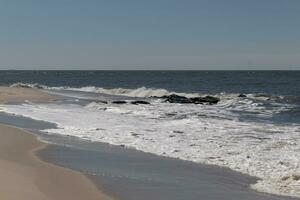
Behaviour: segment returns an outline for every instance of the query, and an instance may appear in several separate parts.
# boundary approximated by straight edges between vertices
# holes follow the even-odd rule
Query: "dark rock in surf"
[[[181,134],[185,132],[181,131],[175,131],[177,130],[173,131],[173,133],[177,133]]]
[[[164,101],[171,103],[194,103],[188,98],[183,96],[175,95],[177,94],[172,94],[168,96],[165,96],[161,97],[167,99]]]
[[[172,94],[170,95],[156,96],[151,96],[148,98],[159,99],[166,99],[170,97],[171,96],[176,96],[174,95],[178,96],[180,95]]]
[[[141,104],[151,104],[149,102],[145,101],[137,100],[138,101],[133,101],[130,103],[136,105]]]
[[[203,97],[197,97],[191,98],[189,99],[193,102],[191,103],[197,104],[201,104],[205,103],[212,104],[217,104],[220,100],[219,98],[211,96],[207,96]]]
[[[238,95],[238,97],[243,98],[247,97],[247,95],[246,95],[242,93]]]
[[[113,104],[126,104],[128,102],[124,101],[112,101]]]
[[[159,99],[163,99],[164,96],[150,96],[147,98]]]
[[[165,102],[173,103],[190,104],[217,104],[220,100],[219,98],[211,96],[199,97],[188,98],[184,96],[180,96],[175,94],[170,94],[172,95],[166,95],[159,97],[151,97],[154,98],[158,98],[165,99]]]

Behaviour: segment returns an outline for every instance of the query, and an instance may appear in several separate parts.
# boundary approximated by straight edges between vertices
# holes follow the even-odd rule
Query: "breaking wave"
[[[36,88],[38,89],[53,90],[59,91],[63,90],[83,92],[97,93],[102,94],[114,95],[132,97],[139,97],[143,98],[156,97],[160,97],[168,95],[175,94],[182,96],[189,97],[194,97],[206,95],[211,95],[203,93],[195,92],[191,93],[179,92],[175,92],[171,91],[161,88],[153,88],[141,87],[133,89],[123,88],[107,88],[92,86],[77,87],[65,86],[52,87],[35,83],[32,84],[28,83],[15,83],[10,86],[11,87]],[[273,101],[281,103],[293,103],[300,104],[300,96],[292,96],[274,95],[268,94],[258,93],[256,94],[244,94],[247,98],[252,99],[264,101]],[[234,93],[228,93],[225,92],[221,93],[211,94],[222,99],[226,99],[235,98],[239,97],[240,94]]]
[[[72,103],[58,104],[34,104],[12,105],[0,105],[1,109],[6,112],[51,122],[57,124],[60,129],[52,129],[44,130],[49,134],[55,134],[70,135],[89,140],[102,142],[134,148],[159,155],[177,158],[202,163],[228,167],[234,170],[261,178],[253,187],[259,191],[300,197],[300,161],[299,157],[300,149],[300,128],[299,123],[282,124],[271,121],[264,121],[284,112],[289,112],[299,105],[300,96],[284,96],[265,94],[249,94],[241,95],[233,93],[219,93],[214,95],[222,99],[217,105],[172,104],[162,102],[154,98],[149,98],[150,105],[137,105],[128,104],[120,105],[90,101],[84,105]],[[91,86],[77,88],[68,86],[56,87],[34,84],[15,83],[10,87],[40,88],[45,90],[85,92],[134,97],[146,97],[170,95],[174,93],[165,89],[159,89],[142,87],[135,89],[115,88],[111,89]],[[205,95],[198,93],[176,93],[186,97]],[[256,120],[242,120],[243,115],[248,119],[252,117]]]
[[[189,97],[197,96],[200,94],[196,93],[184,93],[172,92],[165,89],[161,89],[151,88],[142,87],[134,89],[118,88],[114,88],[110,89],[106,88],[91,86],[80,87],[80,88],[66,86],[56,87],[51,87],[43,85],[38,84],[16,83],[10,86],[10,87],[14,87],[35,88],[41,89],[56,90],[66,90],[77,91],[86,92],[99,93],[113,95],[119,95],[131,97],[151,97],[155,96],[158,97],[166,95],[175,94],[176,94]]]
[[[212,164],[227,167],[237,171],[261,178],[253,187],[258,190],[271,193],[295,196],[300,196],[299,186],[300,182],[300,166],[299,151],[300,140],[299,136],[300,128],[299,124],[287,125],[249,121],[240,121],[236,111],[248,109],[262,115],[273,116],[278,110],[267,110],[263,107],[255,103],[245,102],[236,107],[230,106],[230,102],[224,101],[216,105],[199,105],[189,104],[183,105],[159,103],[154,101],[151,105],[137,105],[127,104],[121,105],[92,102],[85,105],[73,104],[34,104],[12,105],[1,105],[0,108],[5,112],[50,122],[57,124],[58,129],[50,129],[44,130],[46,134],[57,134],[75,136],[87,140],[104,142],[115,145],[120,145],[159,155],[208,164]]]

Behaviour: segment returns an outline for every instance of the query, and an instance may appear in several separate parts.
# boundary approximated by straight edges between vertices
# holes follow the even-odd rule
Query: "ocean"
[[[19,82],[28,83],[36,83],[52,87],[59,86],[79,87],[92,86],[112,89],[115,88],[120,88],[135,89],[144,87],[148,88],[165,89],[170,91],[190,93],[196,92],[215,93],[260,93],[282,95],[295,95],[299,94],[300,86],[299,79],[300,71],[0,71],[0,85],[8,85]]]
[[[65,153],[69,151],[60,146],[65,143],[52,138],[69,138],[65,144],[71,141],[73,137],[78,141],[68,145],[79,148],[82,155],[87,152],[99,160],[103,159],[95,149],[102,147],[103,154],[103,149],[118,148],[118,152],[126,151],[125,158],[129,156],[134,163],[132,156],[136,150],[150,154],[149,159],[156,163],[160,163],[162,158],[171,159],[168,163],[172,163],[174,159],[182,160],[174,162],[184,169],[192,169],[194,178],[198,169],[194,164],[224,167],[240,173],[259,178],[250,187],[259,191],[279,195],[300,196],[300,156],[300,71],[0,71],[0,85],[16,87],[29,87],[41,89],[51,94],[62,95],[64,99],[51,103],[42,103],[8,104],[0,106],[0,111],[6,113],[54,124],[41,130],[44,139],[61,145],[44,154],[51,158],[58,148]],[[102,180],[106,180],[104,187],[119,183],[125,177],[135,183],[128,184],[136,187],[144,182],[151,183],[154,191],[161,192],[162,199],[171,199],[163,194],[158,188],[164,186],[166,191],[173,179],[166,178],[167,181],[148,179],[151,175],[139,174],[142,169],[133,165],[137,172],[121,176],[120,167],[107,172],[105,167],[100,167],[101,162],[90,167],[84,167],[71,161],[67,163],[58,157],[53,162],[83,171],[95,176],[102,176]],[[191,104],[169,103],[159,97],[174,94],[186,97],[211,96],[217,97],[221,100],[215,105],[203,104]],[[181,185],[185,185],[186,175],[177,177],[179,182],[171,193],[176,200],[176,192]],[[130,199],[141,199],[143,192],[139,198],[134,198],[127,194],[123,184],[120,190],[111,192],[126,196]],[[130,104],[137,100],[147,101],[151,104]],[[136,163],[147,169],[148,163],[144,161]],[[177,199],[185,199],[184,193],[180,192]],[[114,101],[123,101],[128,102],[123,104],[115,104]],[[108,179],[104,179],[102,174],[110,174]],[[122,160],[122,153],[118,153],[117,159]],[[197,184],[193,178],[189,186]],[[117,146],[115,147],[103,147],[108,144]],[[155,177],[158,169],[151,174]],[[188,195],[188,199],[198,199],[193,197]],[[82,146],[94,146],[87,149]],[[117,162],[109,166],[124,163]],[[200,195],[190,191],[189,194]],[[113,155],[107,151],[105,155]],[[174,169],[173,174],[180,171]],[[119,176],[119,182],[114,179]],[[166,173],[170,170],[162,170]]]

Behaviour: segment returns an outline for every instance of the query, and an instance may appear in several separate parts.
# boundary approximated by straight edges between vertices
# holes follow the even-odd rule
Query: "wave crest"
[[[120,88],[106,88],[93,86],[77,87],[62,86],[58,87],[50,87],[48,86],[35,83],[31,84],[32,83],[23,83],[19,82],[11,85],[9,86],[12,87],[35,88],[53,90],[68,90],[75,91],[88,92],[106,94],[113,95],[117,95],[133,97],[142,97],[146,98],[155,96],[158,97],[162,97],[160,96],[175,94],[188,97],[193,97],[201,95],[198,93],[188,93],[172,92],[165,89],[161,89],[153,88],[142,87],[134,89]]]
[[[173,94],[184,96],[189,98],[193,97],[197,97],[207,95],[212,95],[210,94],[196,92],[192,93],[178,92],[170,91],[166,89],[160,88],[153,88],[141,87],[133,89],[123,88],[107,88],[92,86],[77,87],[63,86],[52,87],[36,83],[27,83],[17,82],[9,86],[12,87],[35,88],[41,89],[52,90],[65,90],[83,92],[87,92],[103,94],[124,96],[133,97],[147,98],[152,97],[160,97]],[[257,93],[251,94],[245,94],[247,98],[255,100],[266,101],[272,101],[280,103],[299,104],[300,102],[300,96],[288,96],[276,95]],[[231,93],[221,92],[213,95],[221,99],[243,99],[238,97],[240,93]]]

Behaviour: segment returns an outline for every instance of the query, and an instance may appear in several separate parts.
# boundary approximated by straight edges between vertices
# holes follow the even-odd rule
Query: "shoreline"
[[[0,124],[0,134],[1,138],[0,145],[0,197],[4,199],[19,200],[17,199],[28,200],[49,200],[53,199],[58,200],[80,200],[85,199],[94,200],[111,200],[113,199],[100,191],[92,181],[88,179],[85,175],[79,172],[49,163],[39,158],[36,154],[36,152],[47,147],[48,145],[39,141],[34,134],[16,127]]]
[[[11,103],[20,103],[28,101],[35,102],[50,102],[60,99],[57,96],[48,94],[38,89],[19,87],[14,87],[0,86],[0,104]]]
[[[41,90],[37,89],[18,87],[19,88],[5,87],[0,87],[0,103],[20,103],[28,101],[35,102],[51,102],[60,99],[60,98],[47,93]],[[80,170],[74,169],[64,166],[58,165],[55,163],[42,158],[36,153],[50,145],[45,144],[43,141],[39,141],[35,134],[33,134],[25,130],[18,128],[18,126],[13,125],[10,129],[16,129],[15,131],[22,131],[27,133],[27,135],[32,135],[36,138],[34,138],[40,146],[27,150],[31,155],[31,159],[32,159],[41,164],[42,162],[48,169],[52,167],[58,169],[58,168],[66,173],[73,174],[61,179],[66,182],[70,182],[70,185],[73,184],[73,180],[70,176],[74,176],[84,181],[86,186],[93,190],[96,189],[99,193],[102,189],[99,185],[90,180],[89,177],[80,172]],[[54,192],[55,188],[50,191],[45,186],[44,188],[45,183],[37,181],[35,181],[33,185],[34,185],[38,192],[42,192],[43,196],[45,193],[51,196],[57,195],[57,191]],[[249,185],[249,188],[259,193],[270,194],[274,195],[274,193],[267,193],[263,191],[260,191],[254,188]],[[42,170],[38,174],[40,177],[54,178],[50,175],[46,176],[42,176],[46,171]],[[49,184],[49,179],[48,181],[48,186],[57,184],[57,180],[52,181],[53,184]],[[294,198],[290,195],[276,194],[285,197],[289,197]],[[101,197],[100,199],[112,199],[104,194],[105,197]],[[6,125],[0,125],[0,136],[3,127],[2,126],[6,127]],[[0,178],[1,176],[1,155],[0,157]],[[62,187],[57,189],[64,189],[66,184],[62,184]],[[87,197],[80,197],[76,196],[78,200]],[[70,188],[70,191],[73,192],[74,188]],[[3,162],[3,166],[7,164],[8,163]],[[64,197],[61,199],[68,199],[68,197]],[[59,199],[59,197],[55,197],[54,199]],[[36,187],[38,185],[43,188]],[[0,150],[1,148],[1,141],[0,143]],[[0,198],[1,196],[1,189],[0,191]],[[73,197],[72,197],[71,199],[77,199]],[[236,171],[228,168],[229,170]],[[299,197],[293,197],[297,199]],[[36,199],[41,199],[40,197]],[[23,197],[20,199],[24,199]],[[82,189],[81,187],[78,188]]]
[[[58,163],[40,154],[42,152],[51,152],[50,148],[51,149],[56,148],[64,148],[64,146],[58,145],[53,145],[43,142],[43,140],[39,140],[39,136],[34,132],[27,131],[17,125],[8,125],[0,123],[0,135],[2,138],[1,131],[3,126],[20,131],[40,144],[40,147],[32,148],[29,152],[34,158],[40,162],[46,163],[46,165],[54,166],[56,168],[60,168],[64,170],[75,172],[85,179],[88,179],[88,183],[92,183],[92,187],[96,187],[98,191],[105,191],[105,198],[99,198],[99,200],[109,200],[122,197],[115,194],[116,190],[115,192],[112,188],[103,187],[105,182],[102,177],[97,180],[92,176],[86,175],[80,172],[81,170],[76,169],[69,166]],[[215,166],[205,165],[197,165],[197,169],[201,170],[197,172],[201,173],[202,170],[206,171],[205,174],[210,174],[208,179],[212,178],[214,179],[215,174],[211,174],[217,172],[217,176],[216,177],[220,176],[225,177],[220,179],[222,183],[222,181],[227,179],[236,182],[232,186],[230,182],[230,187],[237,184],[240,185],[238,189],[240,190],[242,186],[242,191],[248,191],[252,194],[256,194],[260,197],[266,197],[266,199],[274,200],[285,199],[289,200],[296,199],[291,197],[281,196],[274,195],[274,198],[269,197],[270,194],[262,192],[257,191],[250,188],[248,184],[257,178],[256,177],[252,177],[239,173],[227,168]],[[150,153],[146,153],[129,149],[124,149],[127,153],[119,155],[119,156],[123,157],[129,154],[134,157],[138,154],[137,158],[140,158],[141,154],[144,159],[153,161],[153,158],[158,159],[160,163],[163,162],[169,163],[171,161],[175,161],[173,166],[175,166],[179,163],[187,163],[189,167],[189,163],[195,166],[197,164],[190,161],[185,161],[173,158],[167,158],[154,155]],[[116,151],[120,151],[124,152],[123,148],[116,146],[112,146],[108,144],[102,144],[106,150],[105,150],[103,158],[106,158],[105,153],[107,150],[112,157],[110,150],[106,149],[120,149]],[[66,157],[64,153],[65,149],[54,154],[59,157],[66,158],[66,163],[71,161]],[[0,153],[0,178],[1,176],[1,151]],[[80,142],[85,142],[78,138],[73,139]],[[98,159],[106,163],[105,159]],[[115,198],[109,198],[110,194]],[[211,167],[215,168],[214,170],[210,170]],[[1,140],[0,142],[0,151],[1,149]],[[235,192],[231,191],[234,193],[232,194],[234,197]],[[73,151],[75,150],[70,150],[69,153]],[[21,199],[28,200],[22,197]],[[114,189],[117,185],[113,186]],[[117,155],[113,155],[114,158]],[[58,197],[53,199],[59,199]],[[246,182],[247,186],[244,185]],[[62,199],[66,199],[65,197]],[[73,197],[70,199],[74,199]],[[77,153],[73,154],[76,155]],[[223,185],[224,183],[220,184]],[[1,186],[1,180],[0,183]],[[1,189],[0,192],[1,195]]]
[[[197,199],[205,196],[209,199],[216,199],[231,200],[236,199],[255,200],[295,200],[299,198],[290,197],[261,192],[252,189],[249,185],[256,182],[257,178],[231,170],[227,168],[213,165],[205,165],[173,158],[168,158],[132,149],[128,149],[106,143],[96,142],[91,143],[74,137],[54,136],[48,139],[58,145],[51,145],[45,150],[39,152],[39,156],[52,163],[78,171],[85,169],[89,170],[88,178],[93,180],[100,190],[104,189],[107,193],[117,198],[124,199],[142,199],[146,200],[157,199],[161,200],[170,199],[174,199],[178,200],[185,199]],[[178,184],[178,178],[183,185],[170,193],[176,193],[173,195],[167,195],[171,188]],[[153,186],[162,188],[162,190],[153,190]],[[176,191],[181,191],[189,194],[182,195]],[[64,146],[66,139],[70,146]],[[81,148],[71,148],[74,146]],[[98,160],[101,164],[97,165]],[[162,181],[163,184],[157,184]],[[197,187],[197,191],[193,189]],[[58,142],[63,139],[63,142]]]

